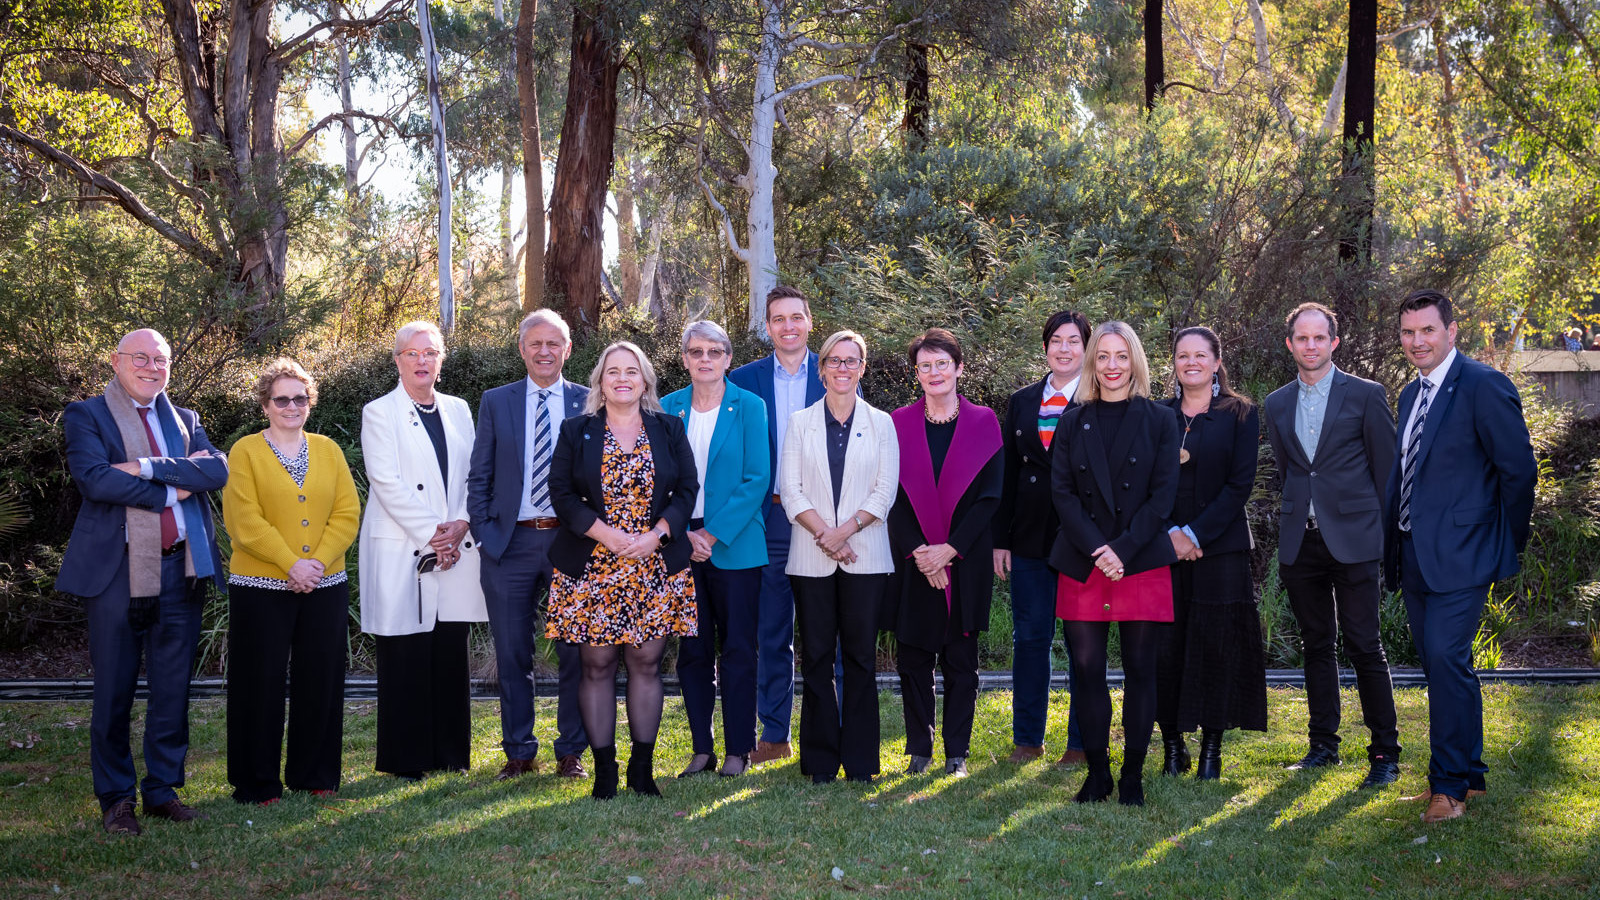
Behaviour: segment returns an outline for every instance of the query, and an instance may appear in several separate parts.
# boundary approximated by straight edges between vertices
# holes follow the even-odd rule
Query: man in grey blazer
[[[481,579],[495,648],[500,690],[503,745],[508,760],[497,777],[502,781],[536,770],[537,740],[533,733],[535,693],[533,662],[536,628],[553,573],[548,551],[561,526],[552,508],[547,484],[556,438],[563,419],[582,413],[589,389],[562,378],[562,369],[571,352],[570,330],[562,317],[544,308],[525,316],[519,327],[519,351],[527,370],[527,378],[483,392],[467,484],[469,519],[481,547]],[[561,777],[585,777],[581,758],[588,744],[576,699],[581,670],[576,644],[555,642],[559,664],[556,755]]]
[[[1380,787],[1398,781],[1400,748],[1391,681],[1379,628],[1385,489],[1395,452],[1395,427],[1382,385],[1339,371],[1331,357],[1339,344],[1337,319],[1333,311],[1319,303],[1303,303],[1288,314],[1286,344],[1298,367],[1298,378],[1270,394],[1265,404],[1269,438],[1283,483],[1279,548],[1280,575],[1301,632],[1309,719],[1309,751],[1290,769],[1303,770],[1338,764],[1340,706],[1337,640],[1342,630],[1346,653],[1356,672],[1358,693],[1371,742],[1367,748],[1370,770],[1361,787]]]

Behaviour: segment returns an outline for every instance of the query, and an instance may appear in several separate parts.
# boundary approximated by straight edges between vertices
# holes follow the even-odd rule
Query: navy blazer
[[[1174,397],[1161,402],[1172,409],[1179,425],[1180,446],[1189,451],[1194,469],[1194,489],[1199,511],[1191,520],[1181,522],[1175,513],[1170,523],[1177,526],[1189,525],[1204,555],[1249,550],[1252,545],[1245,507],[1254,486],[1259,454],[1260,430],[1258,409],[1251,403],[1243,419],[1232,409],[1212,409],[1200,414],[1186,441],[1182,438],[1181,398]]]
[[[1484,586],[1515,574],[1519,569],[1518,556],[1527,543],[1538,468],[1516,388],[1504,374],[1459,352],[1425,415],[1411,504],[1411,535],[1421,576],[1430,591],[1442,593]],[[1386,566],[1390,586],[1399,586],[1398,535],[1399,490],[1404,460],[1397,435],[1395,461],[1388,480],[1387,525],[1391,539],[1387,543]],[[1400,392],[1400,430],[1404,428],[1421,389],[1415,378]]]
[[[595,522],[605,517],[602,472],[606,412],[603,408],[595,413],[564,420],[552,462],[549,487],[552,504],[562,524],[548,552],[554,568],[576,579],[581,576],[597,542],[585,535]],[[649,527],[664,519],[669,527],[672,541],[660,550],[669,573],[676,573],[689,565],[692,548],[685,534],[699,488],[696,465],[683,423],[677,417],[643,410],[642,423],[650,443],[654,472]]]
[[[772,353],[764,357],[741,366],[729,373],[728,378],[735,385],[760,397],[766,406],[770,455],[771,476],[766,502],[770,504],[772,495],[777,493],[778,461],[782,448],[777,445],[777,427],[773,379],[776,359]],[[805,396],[805,406],[808,407],[824,397],[825,390],[821,380],[817,353],[808,350]]]
[[[96,597],[107,591],[127,551],[125,507],[132,506],[155,513],[165,507],[168,486],[190,491],[192,495],[181,503],[197,572],[211,577],[220,589],[226,584],[206,492],[221,490],[227,482],[227,459],[210,442],[194,411],[173,406],[163,392],[157,399],[168,448],[180,447],[181,436],[167,417],[174,414],[190,432],[189,452],[206,451],[207,458],[168,457],[151,459],[152,478],[148,481],[112,468],[112,464],[133,461],[124,448],[119,430],[103,394],[67,405],[63,417],[69,471],[83,498],[55,585],[58,591],[83,597]]]
[[[472,532],[479,541],[481,551],[498,561],[508,545],[520,513],[527,437],[527,396],[528,378],[485,391],[480,400],[477,428],[467,482],[467,509]],[[589,392],[588,388],[563,379],[565,421],[581,416]]]
[[[1093,551],[1108,543],[1122,562],[1126,576],[1172,564],[1177,558],[1166,532],[1176,495],[1179,476],[1179,429],[1172,411],[1147,398],[1133,397],[1117,435],[1107,434],[1101,427],[1096,402],[1073,406],[1062,415],[1052,442],[1052,493],[1061,525],[1049,561],[1055,570],[1084,583],[1093,570]]]
[[[1002,429],[1005,471],[1003,490],[994,520],[994,548],[1011,550],[1015,555],[1037,559],[1048,559],[1059,527],[1051,492],[1051,455],[1042,442],[1038,428],[1039,409],[1042,402],[1045,378],[1020,389],[1010,396]],[[1077,404],[1069,398],[1068,410]]]

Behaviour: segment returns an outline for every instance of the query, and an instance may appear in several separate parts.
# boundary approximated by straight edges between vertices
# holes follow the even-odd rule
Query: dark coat
[[[994,521],[994,547],[1009,550],[1015,555],[1037,559],[1048,559],[1059,527],[1059,521],[1051,495],[1051,455],[1042,442],[1038,429],[1038,413],[1043,395],[1045,379],[1019,389],[1010,397],[1002,430],[1005,468],[1003,490]],[[1068,410],[1077,405],[1069,402]]]
[[[772,353],[734,369],[727,377],[736,386],[756,394],[761,398],[766,408],[770,454],[771,481],[768,493],[768,503],[772,502],[770,495],[777,493],[779,462],[782,448],[777,445],[776,405],[773,381],[776,359]],[[810,406],[822,398],[825,392],[819,373],[819,362],[815,351],[808,351],[807,380],[805,390],[805,405]],[[766,505],[762,506],[762,515],[766,513]]]
[[[1125,576],[1172,564],[1177,560],[1166,531],[1176,494],[1179,472],[1179,429],[1172,411],[1147,398],[1133,397],[1118,434],[1108,435],[1101,428],[1095,402],[1076,406],[1063,414],[1052,442],[1052,492],[1061,527],[1048,562],[1056,570],[1082,583],[1087,580],[1093,568],[1093,552],[1108,543],[1123,563]]]
[[[498,561],[508,545],[520,512],[527,450],[527,407],[529,379],[523,379],[485,391],[480,399],[477,428],[467,482],[467,507],[471,528],[485,554]],[[562,379],[565,404],[562,422],[581,415],[589,391],[587,387]]]
[[[606,414],[604,410],[563,420],[551,467],[549,487],[552,507],[563,523],[548,551],[554,568],[574,578],[581,576],[597,542],[584,535],[595,522],[604,518],[602,467]],[[696,466],[683,423],[677,417],[645,411],[641,419],[650,443],[655,471],[649,523],[666,520],[673,540],[660,551],[670,574],[688,567],[692,550],[685,532],[699,488]]]
[[[1198,415],[1186,441],[1182,438],[1183,424],[1180,399],[1175,397],[1162,402],[1173,410],[1179,424],[1180,444],[1191,453],[1195,494],[1200,510],[1191,520],[1181,522],[1175,510],[1170,525],[1189,526],[1204,554],[1244,551],[1252,547],[1245,509],[1255,481],[1260,440],[1259,414],[1253,403],[1242,420],[1233,409],[1213,409]]]

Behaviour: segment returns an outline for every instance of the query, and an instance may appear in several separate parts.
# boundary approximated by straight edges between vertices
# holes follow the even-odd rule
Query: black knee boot
[[[662,796],[653,778],[653,754],[656,742],[646,742],[634,741],[627,769],[627,784],[630,790],[645,796]]]
[[[1214,780],[1219,779],[1222,766],[1221,759],[1221,748],[1223,737],[1223,731],[1214,729],[1204,729],[1202,733],[1202,740],[1196,777],[1203,780]]]
[[[1114,785],[1110,771],[1108,749],[1102,748],[1097,750],[1085,750],[1088,773],[1085,781],[1072,800],[1079,803],[1101,802],[1108,798]]]
[[[1191,758],[1187,748],[1185,735],[1180,732],[1169,733],[1164,727],[1162,731],[1163,755],[1163,765],[1161,774],[1168,776],[1179,776],[1187,772],[1191,765]]]
[[[616,759],[616,748],[614,744],[606,747],[593,747],[592,752],[595,765],[594,781],[591,796],[599,801],[616,798],[618,787],[618,767]]]

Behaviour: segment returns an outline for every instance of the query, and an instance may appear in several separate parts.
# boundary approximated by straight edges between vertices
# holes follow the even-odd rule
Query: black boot
[[[596,800],[608,800],[616,797],[618,788],[618,767],[616,759],[616,748],[614,744],[606,747],[593,747],[592,750],[595,767],[594,780],[591,795]]]
[[[653,778],[653,754],[656,742],[646,742],[634,741],[627,770],[627,784],[630,790],[645,796],[662,796]]]
[[[1142,770],[1145,757],[1141,754],[1136,757],[1130,753],[1125,756],[1117,784],[1119,804],[1130,806],[1145,806],[1145,799],[1142,784]]]
[[[1163,747],[1163,765],[1161,774],[1167,776],[1179,776],[1189,771],[1191,764],[1191,758],[1187,748],[1185,735],[1177,732],[1175,737],[1168,737],[1168,733],[1163,729],[1162,743]]]
[[[1110,771],[1108,749],[1086,750],[1088,776],[1073,799],[1077,803],[1101,802],[1108,798],[1114,786]]]
[[[1196,778],[1203,780],[1214,780],[1219,779],[1222,766],[1221,759],[1221,748],[1224,731],[1215,729],[1203,729],[1199,760],[1196,772]]]

